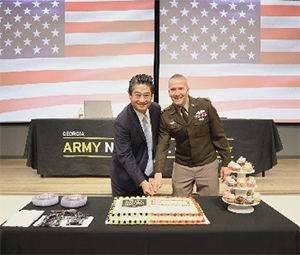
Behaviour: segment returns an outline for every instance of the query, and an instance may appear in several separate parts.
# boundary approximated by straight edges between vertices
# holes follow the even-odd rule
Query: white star
[[[236,59],[237,54],[233,51],[231,52],[233,53],[229,53],[230,59]]]
[[[254,10],[255,5],[252,4],[252,2],[248,5],[247,5],[249,9],[247,10],[251,11],[249,10]]]
[[[207,18],[207,14],[210,12],[206,11],[206,9],[204,9],[201,11],[201,15],[202,17],[206,16]]]
[[[24,43],[25,47],[26,45],[30,46],[31,40],[30,41],[27,37],[24,41],[23,39]]]
[[[235,20],[233,16],[232,19],[229,20],[231,24],[229,25],[236,25],[237,20],[236,19]]]
[[[203,51],[205,50],[206,52],[207,50],[209,46],[210,45],[205,44],[205,43],[204,41],[202,45],[200,45],[202,49],[200,50]]]
[[[167,28],[164,23],[163,26],[160,27],[160,33],[164,33],[163,32],[167,33],[168,26]]]
[[[236,42],[237,37],[236,37],[233,33],[231,37],[228,38],[230,38],[230,42]]]
[[[180,45],[182,52],[183,50],[187,51],[189,46],[189,44],[188,46],[185,42],[181,45]]]
[[[10,44],[14,41],[9,39],[9,38],[5,41],[4,41],[6,45],[5,46],[5,47],[10,46],[12,45]]]
[[[58,20],[60,16],[55,13],[52,17],[53,20],[51,21],[60,21]]]
[[[217,42],[218,37],[215,35],[215,34],[214,32],[213,36],[209,37],[211,38],[211,42]]]
[[[233,1],[230,5],[229,3],[230,9],[231,10],[233,10],[231,9],[236,10],[236,6],[238,6],[234,4],[234,3]]]
[[[193,19],[190,19],[192,23],[192,25],[198,25],[198,23],[199,19],[197,19],[194,15]]]
[[[2,55],[3,48],[2,50],[0,47],[0,55]]]
[[[20,49],[18,45],[17,48],[14,48],[15,54],[16,56],[17,54],[21,55],[22,48],[21,47]]]
[[[35,37],[40,37],[40,33],[37,29],[33,32],[34,36]]]
[[[240,16],[241,19],[242,17],[245,18],[245,14],[247,14],[243,12],[243,10],[239,13],[238,13]]]
[[[257,21],[253,19],[252,20],[252,16],[250,20],[248,20],[249,26],[254,26],[254,23]]]
[[[31,10],[30,9],[29,10],[27,6],[26,9],[22,10],[24,11],[24,16],[26,14],[30,15]]]
[[[14,17],[16,23],[17,22],[21,22],[21,19],[23,17],[18,15],[18,14]]]
[[[254,39],[257,37],[255,37],[251,34],[248,38],[249,42],[253,42],[254,44]]]
[[[42,39],[43,43],[43,45],[49,45],[50,39],[49,40],[46,36],[46,38]]]
[[[51,11],[47,8],[45,8],[42,10],[43,14],[49,14],[49,11]]]
[[[171,53],[170,52],[171,59],[177,59],[177,57],[179,54],[174,51]]]
[[[194,51],[194,52],[190,54],[192,58],[192,61],[194,59],[198,59],[198,55],[200,55]]]
[[[242,42],[240,45],[238,45],[240,49],[240,51],[245,51],[245,49],[247,45],[243,44]]]
[[[166,17],[167,15],[168,10],[166,10],[164,6],[163,9],[160,10],[161,16],[165,15]]]
[[[30,31],[30,26],[33,24],[26,22],[24,25],[23,23],[24,29],[29,29]]]
[[[40,52],[41,48],[36,45],[34,49],[33,47],[34,53],[35,54],[40,54]]]
[[[52,51],[53,50],[52,54],[56,53],[60,53],[58,51],[59,49],[56,45],[55,43],[54,47],[51,47]]]
[[[50,23],[46,22],[45,22],[42,24],[44,30],[45,29],[49,29],[49,27]]]
[[[200,28],[202,32],[200,33],[204,34],[202,33],[207,33],[208,28],[204,25],[202,25],[204,26]]]
[[[211,25],[217,25],[217,23],[219,20],[215,18],[215,17],[214,15],[213,19],[209,20],[211,21]]]
[[[213,59],[217,59],[218,53],[217,54],[214,50],[211,54],[210,52],[211,57],[211,61]]]
[[[8,6],[7,9],[4,10],[6,16],[7,15],[11,15],[12,10],[11,9],[10,10]]]
[[[200,36],[196,36],[194,32],[193,36],[190,36],[190,37],[192,40],[192,42],[197,42],[199,37]]]
[[[55,37],[58,37],[59,31],[57,31],[56,29],[50,32],[54,35],[51,36]]]
[[[21,9],[21,2],[18,1],[20,0],[18,0],[15,2],[12,3],[16,6],[13,7],[17,8],[15,7],[20,7]]]
[[[5,30],[9,30],[7,29],[11,30],[12,23],[11,25],[8,21],[5,25],[4,23]]]
[[[0,32],[0,40],[2,38],[2,34],[4,34]]]
[[[188,9],[187,11],[185,7],[184,9],[179,12],[181,12],[181,16],[189,16],[187,14],[189,13]]]
[[[178,6],[178,2],[177,2],[174,0],[171,2],[170,0],[169,2],[172,6],[170,7],[174,8],[172,7],[178,8],[177,4]]]
[[[176,24],[177,26],[177,21],[180,19],[178,19],[174,16],[171,20],[171,25]]]
[[[31,16],[34,18],[34,21],[40,21],[41,16],[38,16],[36,12],[35,16]]]
[[[240,34],[245,34],[246,29],[242,26],[242,27],[239,28]]]
[[[221,15],[221,17],[227,17],[227,13],[229,12],[225,12],[224,8],[222,11],[223,12],[219,12]]]
[[[225,33],[226,35],[228,28],[223,25],[224,26],[220,28],[221,32],[221,34]]]
[[[239,0],[240,3],[243,3],[241,2],[245,3],[245,0]]]
[[[40,7],[40,3],[36,0],[37,1],[31,3],[35,6],[32,8],[39,8]]]
[[[57,7],[58,7],[59,4],[60,3],[55,0],[54,2],[51,2],[52,6],[52,8]]]
[[[222,43],[224,44],[220,45],[221,49],[221,51],[225,51],[224,50],[226,51],[228,46],[228,44],[227,46],[224,42]]]
[[[171,26],[173,24],[177,24],[177,23],[179,19],[177,19],[174,15],[172,19],[170,19],[171,21]]]
[[[214,2],[209,4],[212,6],[211,9],[215,8],[216,9],[217,9],[218,3],[217,4],[214,0]]]
[[[251,52],[247,54],[249,57],[249,59],[254,59],[254,57],[256,54],[251,51]]]
[[[173,32],[173,35],[169,37],[171,38],[171,42],[176,41],[176,43],[179,36],[176,36]]]
[[[199,3],[197,2],[195,1],[197,0],[195,0],[192,2],[189,3],[192,5],[192,8],[198,8]]]
[[[17,28],[17,31],[13,33],[15,34],[15,38],[18,38],[16,37],[21,38],[21,36],[22,32],[20,32]]]
[[[189,28],[184,25],[184,26],[179,29],[181,29],[181,33],[187,33]]]
[[[161,45],[160,43],[160,51],[165,50],[166,52],[167,49],[167,45],[168,47],[167,43],[166,45],[164,41]]]

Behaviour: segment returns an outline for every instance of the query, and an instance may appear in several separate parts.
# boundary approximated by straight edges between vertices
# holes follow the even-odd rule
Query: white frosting
[[[117,200],[114,212],[117,213],[188,213],[197,214],[199,213],[195,205],[190,198],[162,197],[145,197],[135,198],[121,197]],[[132,201],[132,204],[141,202],[142,203],[147,203],[144,205],[138,205],[135,207],[130,207],[130,201]],[[123,204],[128,204],[126,205]]]
[[[204,214],[199,205],[192,197],[166,197],[162,196],[148,197],[142,196],[144,197],[123,197],[115,198],[107,217],[106,224],[208,224],[210,223]]]

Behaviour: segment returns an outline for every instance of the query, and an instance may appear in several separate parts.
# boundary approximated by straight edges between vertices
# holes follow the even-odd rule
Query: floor
[[[300,194],[295,195],[262,195],[262,199],[268,204],[295,223],[300,227]],[[33,195],[0,195],[0,225],[9,218],[15,213],[31,201]]]

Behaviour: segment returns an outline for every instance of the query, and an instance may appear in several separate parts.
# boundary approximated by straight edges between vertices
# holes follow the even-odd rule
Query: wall
[[[15,123],[7,124],[2,123],[0,126],[0,142],[1,148],[0,153],[0,157],[23,157],[26,140],[28,131],[29,125],[28,123]],[[282,142],[284,149],[278,153],[278,157],[300,157],[300,124],[277,124],[277,126]]]

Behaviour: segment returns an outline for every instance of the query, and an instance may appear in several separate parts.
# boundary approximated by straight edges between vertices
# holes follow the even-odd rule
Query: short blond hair
[[[183,79],[184,80],[187,87],[188,87],[188,83],[186,77],[184,75],[180,74],[176,74],[172,75],[169,79],[169,83],[170,81],[171,80],[173,79],[178,80]]]

